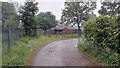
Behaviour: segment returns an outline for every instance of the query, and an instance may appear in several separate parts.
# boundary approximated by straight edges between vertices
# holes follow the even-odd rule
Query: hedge
[[[81,41],[81,43],[82,41],[81,46],[84,50],[84,51],[88,52],[95,57],[96,57],[96,58],[99,62],[109,65],[113,65],[111,66],[116,65],[114,66],[119,65],[120,65],[120,44],[119,40],[120,36],[120,16],[102,16],[98,17],[94,20],[90,20],[84,23],[84,33]]]

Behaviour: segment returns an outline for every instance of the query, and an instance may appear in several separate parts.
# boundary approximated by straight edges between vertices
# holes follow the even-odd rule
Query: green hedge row
[[[94,20],[92,20],[85,22],[84,27],[84,31],[82,43],[81,45],[85,51],[90,53],[92,55],[97,58],[97,60],[103,63],[110,65],[120,65],[119,62],[120,64],[120,44],[119,40],[120,36],[120,17],[118,16],[102,16],[98,17]]]

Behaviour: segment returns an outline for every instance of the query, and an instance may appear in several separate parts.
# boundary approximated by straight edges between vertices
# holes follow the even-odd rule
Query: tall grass
[[[2,56],[3,54],[2,59],[2,63],[3,61],[2,65],[5,66],[27,66],[28,64],[28,62],[32,56],[32,55],[36,50],[49,43],[53,41],[60,40],[64,39],[77,38],[77,35],[76,34],[72,35],[43,35],[35,37],[23,36],[16,41],[12,47],[11,48],[9,53],[7,49],[6,50],[4,46],[3,51]]]

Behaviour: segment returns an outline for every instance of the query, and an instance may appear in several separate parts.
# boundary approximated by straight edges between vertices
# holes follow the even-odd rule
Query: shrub
[[[119,60],[120,54],[120,45],[119,40],[120,34],[119,29],[120,25],[119,27],[120,23],[120,17],[111,16],[107,17],[109,16],[104,17],[106,16],[101,16],[99,17],[94,20],[90,20],[85,23],[84,24],[84,31],[83,40],[81,40],[85,42],[82,43],[82,47],[84,47],[84,50],[87,52],[89,52],[96,57],[97,57],[97,59],[101,62],[105,62],[106,64],[113,65],[119,65],[120,59]]]

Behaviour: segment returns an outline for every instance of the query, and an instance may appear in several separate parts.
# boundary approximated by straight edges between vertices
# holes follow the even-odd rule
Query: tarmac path
[[[32,61],[32,66],[95,66],[99,65],[95,62],[91,60],[87,57],[80,51],[77,49],[78,39],[68,39],[70,40],[65,40],[57,41],[50,43],[41,49],[39,51],[35,57],[33,63]]]

